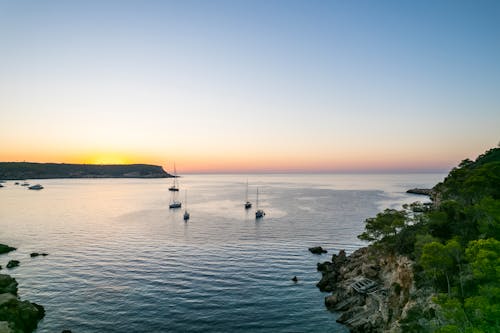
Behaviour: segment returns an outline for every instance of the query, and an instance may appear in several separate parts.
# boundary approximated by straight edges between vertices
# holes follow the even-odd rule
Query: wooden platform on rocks
[[[364,294],[372,292],[376,290],[378,285],[377,284],[377,283],[367,278],[361,277],[354,282],[350,285],[356,292]]]

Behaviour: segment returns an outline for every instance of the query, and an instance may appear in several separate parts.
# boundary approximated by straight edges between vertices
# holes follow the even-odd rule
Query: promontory
[[[0,179],[11,180],[34,179],[67,178],[167,178],[173,176],[163,170],[161,166],[142,164],[110,165],[76,164],[54,163],[11,162],[0,162]]]

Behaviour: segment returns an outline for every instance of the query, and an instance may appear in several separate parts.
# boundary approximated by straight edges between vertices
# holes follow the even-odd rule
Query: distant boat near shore
[[[40,190],[44,188],[42,185],[38,184],[31,186],[28,187],[29,190]]]

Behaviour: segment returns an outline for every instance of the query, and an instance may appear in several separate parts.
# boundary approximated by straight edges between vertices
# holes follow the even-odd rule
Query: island
[[[14,162],[0,162],[0,179],[9,180],[38,179],[67,178],[168,178],[174,176],[164,171],[161,166],[142,164],[108,165],[78,164],[52,163]]]

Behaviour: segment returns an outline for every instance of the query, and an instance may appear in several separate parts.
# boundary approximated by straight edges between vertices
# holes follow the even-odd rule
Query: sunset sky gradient
[[[472,158],[500,142],[500,2],[494,1],[166,1],[0,1],[0,161],[66,162],[71,163],[151,163],[170,169],[175,161],[180,172],[233,172],[447,170],[466,157]]]

